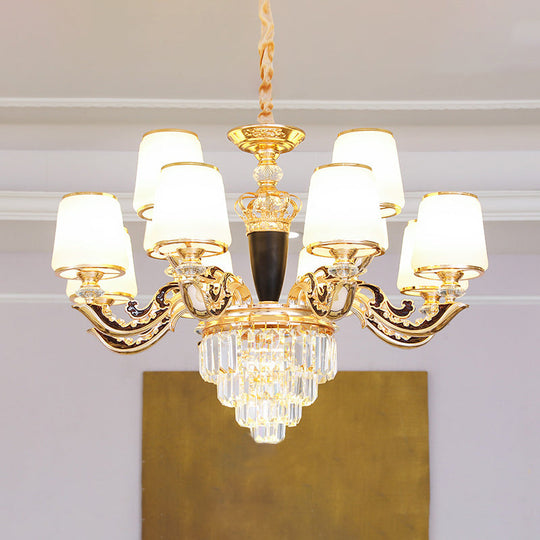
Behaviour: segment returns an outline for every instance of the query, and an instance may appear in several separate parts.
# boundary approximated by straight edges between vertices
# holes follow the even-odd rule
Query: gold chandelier
[[[67,293],[74,305],[94,325],[91,331],[107,348],[120,353],[140,352],[155,343],[183,317],[199,319],[201,378],[216,385],[219,402],[235,409],[237,423],[249,429],[256,443],[278,443],[285,437],[285,429],[299,423],[303,406],[311,405],[317,398],[318,385],[334,378],[337,371],[335,321],[349,315],[357,316],[361,324],[389,344],[407,348],[424,345],[467,305],[455,301],[465,292],[469,280],[480,276],[488,267],[480,203],[474,194],[459,192],[432,192],[422,199],[417,220],[409,222],[405,230],[397,286],[403,294],[422,297],[421,318],[411,319],[415,307],[409,299],[396,308],[378,286],[360,280],[373,258],[384,254],[388,246],[386,219],[401,213],[404,199],[396,145],[391,131],[367,128],[342,131],[335,141],[332,163],[318,167],[311,178],[298,276],[284,304],[279,302],[286,266],[290,225],[302,206],[297,197],[277,188],[283,172],[276,162],[280,154],[293,150],[306,136],[299,128],[273,123],[271,91],[274,28],[268,0],[259,0],[262,34],[259,46],[261,75],[259,124],[233,128],[227,136],[239,149],[254,155],[259,162],[253,174],[259,189],[242,195],[234,207],[246,225],[253,277],[259,301],[255,303],[243,280],[233,272],[228,248],[231,242],[223,181],[217,168],[204,162],[198,135],[181,129],[162,129],[145,133],[140,144],[134,202],[136,212],[146,223],[144,249],[151,258],[165,261],[170,282],[159,288],[149,305],[140,309],[134,299],[137,291],[129,236],[123,225],[119,203],[112,194],[92,192],[65,194],[59,206],[52,266],[58,276],[67,279]],[[111,306],[125,303],[128,320],[115,316]]]

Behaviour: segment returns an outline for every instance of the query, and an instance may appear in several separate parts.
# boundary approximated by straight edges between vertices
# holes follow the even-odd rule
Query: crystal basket
[[[310,405],[317,399],[318,385],[334,378],[337,371],[335,329],[332,324],[318,319],[304,308],[287,306],[270,302],[257,304],[251,308],[236,308],[228,310],[223,316],[204,327],[202,339],[199,346],[200,358],[200,374],[205,381],[216,384],[218,400],[224,405],[235,409],[236,420],[240,426],[249,428],[254,441],[264,443],[277,443],[284,439],[286,427],[293,427],[301,420],[302,407]]]

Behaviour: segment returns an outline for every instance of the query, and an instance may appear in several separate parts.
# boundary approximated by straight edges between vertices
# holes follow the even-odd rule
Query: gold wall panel
[[[303,409],[303,418],[297,427],[287,429],[286,440],[277,445],[258,445],[252,441],[248,430],[235,424],[233,409],[223,407],[217,400],[215,386],[202,381],[197,372],[146,372],[144,376],[142,497],[143,540],[293,540],[314,539],[337,540],[428,540],[429,490],[429,469],[427,376],[426,372],[340,372],[335,380],[320,387],[317,402]]]

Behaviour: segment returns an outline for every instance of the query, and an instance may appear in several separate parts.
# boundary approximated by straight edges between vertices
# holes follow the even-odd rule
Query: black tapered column
[[[279,231],[256,231],[248,234],[249,246],[252,272],[259,301],[279,301],[285,275],[288,249],[288,233]]]

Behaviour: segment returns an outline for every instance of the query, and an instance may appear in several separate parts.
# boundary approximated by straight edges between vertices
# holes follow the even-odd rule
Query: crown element
[[[235,210],[245,223],[248,234],[257,231],[276,231],[289,232],[290,224],[302,208],[300,198],[286,192],[278,190],[276,186],[283,176],[282,169],[275,163],[281,153],[289,152],[302,142],[305,136],[303,131],[293,127],[274,124],[262,124],[245,126],[231,130],[228,134],[229,139],[242,150],[254,154],[260,164],[254,169],[253,176],[259,186],[258,191],[245,193],[236,201]]]
[[[289,232],[291,222],[301,209],[301,202],[299,198],[294,195],[278,190],[274,187],[270,187],[261,186],[257,192],[248,192],[239,197],[235,205],[235,210],[245,223],[247,233],[258,231],[278,231]]]

